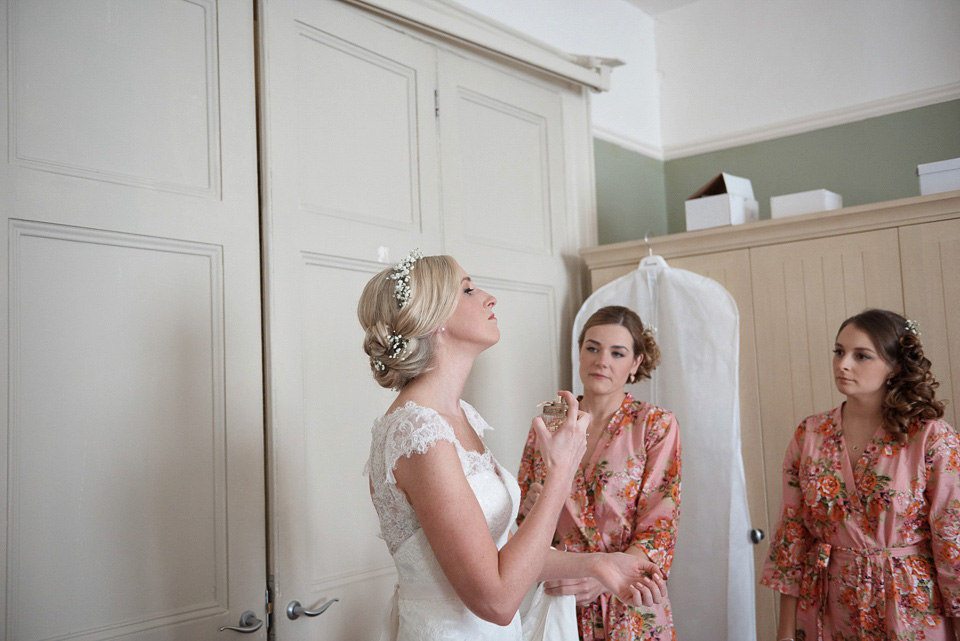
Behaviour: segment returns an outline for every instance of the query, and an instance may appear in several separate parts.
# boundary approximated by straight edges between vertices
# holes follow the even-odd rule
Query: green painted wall
[[[674,233],[685,231],[684,200],[721,171],[750,179],[760,207],[760,218],[769,218],[769,200],[771,196],[824,188],[841,194],[845,207],[920,195],[916,168],[918,164],[960,157],[960,99],[939,104],[782,138],[669,161],[663,163],[601,141],[596,141],[599,240],[601,244],[642,238],[646,228],[653,233]],[[658,175],[663,175],[663,190],[658,193],[655,184]],[[640,198],[628,209],[629,198]],[[624,167],[611,167],[620,161]]]
[[[595,156],[599,244],[606,244],[642,238],[646,232],[653,236],[668,233],[667,225],[664,163],[605,141],[594,139]]]

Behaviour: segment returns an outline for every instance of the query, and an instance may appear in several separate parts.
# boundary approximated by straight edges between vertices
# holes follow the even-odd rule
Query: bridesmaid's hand
[[[542,489],[542,485],[537,482],[532,482],[529,487],[522,503],[519,509],[519,515],[524,518],[536,502]]]
[[[618,552],[599,554],[595,574],[606,590],[625,603],[636,606],[650,606],[661,603],[667,595],[666,582],[658,565],[652,562],[642,560],[632,555]]]
[[[556,580],[544,582],[545,593],[551,595],[564,595],[571,594],[575,596],[577,605],[586,605],[596,600],[599,595],[605,592],[604,586],[599,581],[594,578],[582,578],[580,579],[570,579]]]

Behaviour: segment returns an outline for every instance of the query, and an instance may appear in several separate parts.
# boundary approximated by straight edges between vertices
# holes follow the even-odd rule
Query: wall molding
[[[636,138],[622,134],[612,129],[598,125],[593,125],[592,129],[592,133],[595,138],[614,144],[626,149],[660,161],[665,161],[662,147],[656,146],[642,141]]]
[[[555,76],[602,91],[609,90],[611,69],[624,63],[620,60],[595,56],[580,56],[567,53],[477,12],[447,0],[345,0],[349,3],[373,13],[387,16],[402,23],[411,24],[428,32],[488,51],[499,57],[504,57]]]
[[[602,140],[659,161],[668,161],[706,153],[725,150],[749,144],[769,141],[785,137],[814,131],[834,126],[849,124],[876,117],[884,116],[953,100],[960,99],[960,83],[953,83],[928,89],[794,119],[748,129],[735,133],[686,144],[657,146],[629,136],[607,127],[593,124],[592,131],[594,138]]]
[[[665,145],[662,154],[665,160],[670,160],[727,149],[814,131],[834,126],[847,124],[953,100],[960,99],[960,83],[953,83],[919,91],[794,119],[750,129],[693,143],[677,145]]]

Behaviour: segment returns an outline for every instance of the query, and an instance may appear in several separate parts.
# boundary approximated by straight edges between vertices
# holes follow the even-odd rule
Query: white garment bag
[[[645,256],[637,270],[598,289],[585,302],[576,317],[573,330],[573,372],[579,371],[578,335],[590,315],[606,305],[620,305],[633,309],[647,325],[651,325],[663,358],[652,374],[652,378],[628,387],[636,399],[649,401],[675,413],[678,420],[682,444],[681,504],[676,549],[668,586],[678,640],[745,641],[756,639],[753,554],[741,451],[738,377],[739,327],[738,311],[732,296],[717,282],[694,273],[669,267],[661,256]],[[579,377],[575,375],[574,393],[583,393]]]

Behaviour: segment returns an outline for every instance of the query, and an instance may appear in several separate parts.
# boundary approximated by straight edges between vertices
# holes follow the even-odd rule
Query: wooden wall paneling
[[[938,398],[947,400],[944,418],[957,429],[960,418],[957,403],[960,398],[960,278],[960,218],[948,221],[909,226],[900,228],[901,268],[904,287],[904,305],[907,318],[919,321],[925,353],[932,362],[933,372],[940,385],[937,391]]]

